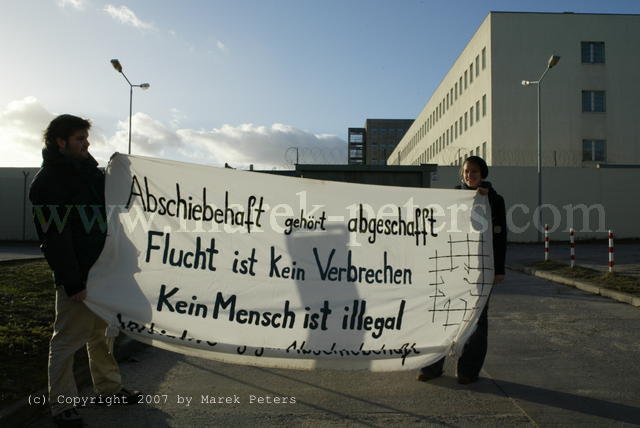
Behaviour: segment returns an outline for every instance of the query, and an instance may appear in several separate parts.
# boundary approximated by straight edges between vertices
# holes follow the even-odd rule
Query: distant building
[[[348,128],[348,138],[349,156],[348,163],[351,165],[386,165],[387,159],[406,132],[413,123],[413,119],[367,119],[364,128]]]
[[[388,159],[389,165],[417,165],[423,163],[436,163],[440,165],[458,165],[471,154],[483,156],[490,165],[513,166],[537,166],[537,85],[522,86],[522,80],[537,81],[543,73],[552,54],[561,56],[559,63],[548,71],[540,87],[541,100],[542,166],[588,167],[600,164],[640,164],[640,133],[638,129],[640,82],[637,71],[640,67],[640,15],[557,13],[490,12],[445,76],[405,136]]]

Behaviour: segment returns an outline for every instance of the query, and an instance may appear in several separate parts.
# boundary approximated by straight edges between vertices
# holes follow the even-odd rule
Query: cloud
[[[345,141],[333,135],[318,135],[287,125],[277,123],[270,126],[260,126],[248,123],[235,126],[229,124],[210,130],[174,129],[143,113],[136,113],[132,118],[132,152],[136,154],[220,166],[227,163],[236,168],[247,169],[251,163],[257,169],[292,169],[295,162],[297,148],[299,163],[314,163],[345,164],[347,157],[347,147]],[[106,141],[105,145],[116,151],[126,152],[128,144],[128,121],[120,121],[115,135]],[[104,157],[111,156],[104,153]]]
[[[43,146],[42,135],[49,122],[53,119],[54,115],[47,111],[35,97],[27,97],[23,99],[10,102],[0,113],[0,145],[3,149],[3,154],[0,158],[0,166],[38,166],[41,161],[41,150]]]
[[[223,42],[219,40],[217,40],[216,45],[219,50],[223,52],[226,52],[227,50],[227,48]]]
[[[142,21],[138,18],[132,10],[125,6],[121,6],[117,7],[108,3],[103,10],[107,13],[113,18],[117,20],[126,25],[128,25],[144,30],[149,30],[154,28],[153,24]]]
[[[251,163],[257,169],[292,169],[298,151],[299,163],[346,163],[347,146],[345,141],[333,135],[319,135],[288,125],[278,123],[268,126],[261,126],[249,123],[235,126],[229,124],[209,130],[175,129],[179,122],[166,124],[138,111],[132,118],[132,154],[221,166],[227,163],[236,168],[247,169]],[[0,159],[0,166],[37,166],[41,163],[42,132],[55,115],[49,111],[33,96],[9,103],[0,113],[0,144],[3,148],[3,155]],[[91,154],[104,166],[114,152],[128,153],[128,118],[118,122],[113,133],[104,133],[105,125],[94,122],[90,132]],[[180,111],[173,109],[172,114],[181,115]]]
[[[170,125],[172,129],[177,129],[182,121],[188,117],[178,109],[176,108],[171,108],[170,111],[171,118],[170,121]]]
[[[85,0],[58,0],[57,3],[59,7],[64,8],[67,6],[70,6],[78,10],[83,10],[86,2]]]
[[[208,131],[197,131],[185,129],[176,131],[184,143],[182,147],[185,156],[196,154],[201,159],[209,159],[209,163],[221,165],[226,162],[235,167],[246,168],[252,163],[256,169],[287,168],[292,168],[295,161],[295,149],[297,149],[300,163],[346,163],[347,156],[346,143],[340,138],[330,135],[318,135],[287,125],[277,123],[270,126],[260,126],[248,123],[237,126],[227,125]]]
[[[181,146],[182,142],[175,132],[171,130],[160,122],[143,113],[137,112],[132,117],[132,131],[131,135],[132,145],[132,153],[142,155],[156,157],[167,157],[168,153]],[[118,121],[116,133],[105,141],[105,146],[109,148],[112,152],[116,151],[128,153],[128,142],[129,124],[128,120]]]

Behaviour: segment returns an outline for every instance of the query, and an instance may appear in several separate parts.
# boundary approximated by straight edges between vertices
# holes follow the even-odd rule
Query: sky
[[[129,85],[109,62],[117,57],[132,84],[150,83],[150,90],[133,89],[132,154],[219,166],[227,163],[237,168],[292,169],[297,148],[300,163],[346,163],[346,128],[363,126],[367,118],[415,118],[465,46],[490,11],[506,11],[600,13],[640,13],[639,0],[536,0],[485,1],[479,0],[8,0],[0,0],[0,39],[3,45],[0,72],[0,167],[33,167],[41,164],[42,133],[51,119],[64,112],[91,119],[90,150],[103,167],[113,152],[128,152]]]

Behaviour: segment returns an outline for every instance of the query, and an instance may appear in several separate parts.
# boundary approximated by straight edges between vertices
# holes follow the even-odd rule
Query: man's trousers
[[[110,354],[105,335],[107,323],[96,315],[82,302],[74,301],[67,296],[63,287],[59,285],[56,289],[56,306],[54,332],[50,341],[48,367],[49,389],[49,396],[51,409],[53,416],[74,406],[68,401],[78,396],[78,392],[73,372],[74,353],[86,343],[90,370],[96,394],[111,395],[121,391],[121,380],[120,371],[114,356]]]

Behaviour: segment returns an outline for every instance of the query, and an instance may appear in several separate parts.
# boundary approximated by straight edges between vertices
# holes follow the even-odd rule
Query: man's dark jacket
[[[43,253],[53,271],[56,286],[62,285],[69,297],[85,289],[88,272],[101,253],[106,236],[105,204],[104,195],[104,175],[92,157],[82,160],[77,160],[62,155],[58,152],[44,148],[43,153],[43,165],[32,182],[29,197],[32,204],[35,225]]]

